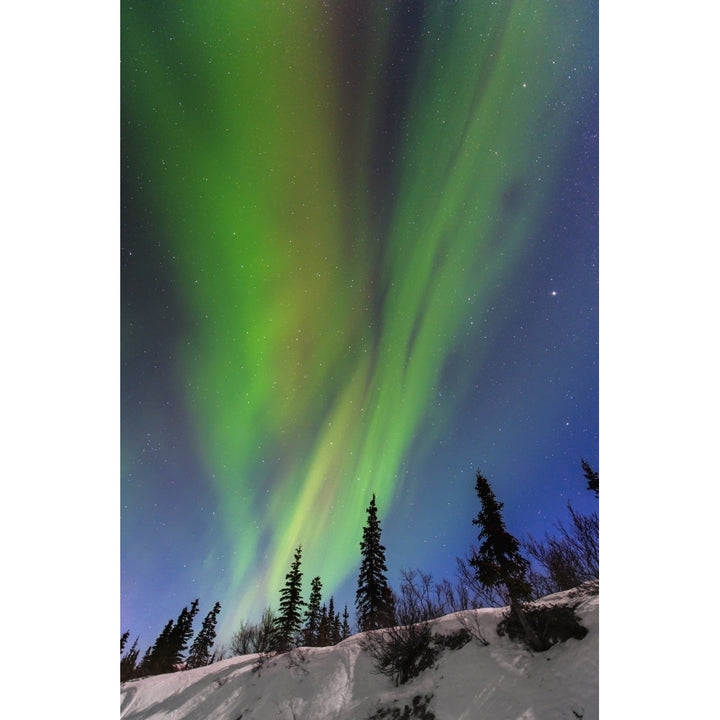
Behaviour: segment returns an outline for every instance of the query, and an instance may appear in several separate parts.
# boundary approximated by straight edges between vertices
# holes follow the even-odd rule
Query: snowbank
[[[585,638],[557,644],[546,652],[534,654],[495,631],[504,609],[483,609],[452,614],[432,622],[433,633],[447,634],[464,627],[490,641],[486,647],[477,638],[457,650],[446,649],[433,667],[397,689],[387,677],[376,673],[370,656],[360,648],[362,635],[356,635],[331,648],[300,648],[290,653],[269,658],[252,655],[230,658],[204,668],[127,682],[121,685],[121,719],[126,720],[160,719],[185,720],[274,720],[346,720],[418,718],[425,720],[570,720],[598,718],[598,621],[599,595],[574,595],[570,601],[579,603],[576,612],[589,632]],[[543,602],[568,602],[568,592],[548,597]]]

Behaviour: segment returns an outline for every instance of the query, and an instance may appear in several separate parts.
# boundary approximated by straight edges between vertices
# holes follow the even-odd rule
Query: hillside
[[[260,720],[284,718],[291,720],[398,720],[409,717],[424,720],[578,720],[598,719],[598,628],[599,596],[571,591],[544,598],[543,603],[572,602],[588,633],[582,640],[567,640],[542,653],[532,653],[510,639],[498,635],[496,629],[504,609],[483,609],[452,614],[432,622],[432,633],[446,635],[464,627],[490,642],[486,647],[475,638],[457,650],[445,649],[433,667],[399,687],[374,669],[372,658],[361,648],[362,635],[356,635],[331,648],[300,648],[288,654],[262,659],[255,655],[229,658],[204,668],[131,681],[121,685],[121,719],[126,720],[160,719],[185,720]]]

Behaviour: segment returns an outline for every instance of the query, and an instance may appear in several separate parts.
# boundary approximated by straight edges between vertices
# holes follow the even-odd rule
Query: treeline
[[[190,640],[193,636],[193,622],[198,610],[199,600],[195,599],[191,604],[190,609],[184,607],[176,620],[170,619],[156,640],[147,650],[139,662],[137,644],[140,638],[136,638],[131,648],[122,656],[120,666],[121,682],[134,678],[167,673],[182,669],[190,669],[208,665],[218,659],[213,648],[216,636],[217,617],[222,607],[218,601],[204,619],[200,630],[191,645]],[[127,631],[121,636],[121,654],[124,649],[131,632]]]
[[[303,597],[302,546],[298,546],[281,592],[277,612],[268,607],[257,624],[243,623],[233,636],[229,648],[231,655],[285,652],[301,645],[315,647],[334,645],[352,635],[348,607],[344,607],[342,615],[336,610],[333,595],[325,604],[322,597],[322,582],[319,576],[313,578],[308,602]],[[215,627],[221,603],[216,603],[186,655],[198,606],[198,599],[183,609],[176,620],[170,620],[138,663],[138,638],[121,659],[121,681],[204,666],[224,657],[224,650],[211,651],[215,637]],[[361,631],[385,627],[395,621],[394,596],[388,585],[386,575],[385,547],[380,543],[381,533],[374,493],[367,511],[367,522],[360,545],[362,557],[356,596],[357,627]],[[121,654],[130,635],[128,630],[121,636]]]
[[[456,581],[438,581],[418,570],[402,570],[400,589],[396,594],[388,585],[386,560],[375,496],[371,498],[360,544],[361,557],[355,601],[357,632],[376,631],[389,628],[417,626],[447,613],[487,606],[509,606],[508,627],[515,628],[532,649],[541,649],[544,641],[532,627],[536,619],[527,609],[526,603],[552,593],[568,590],[599,577],[598,513],[580,514],[568,503],[569,523],[556,522],[556,533],[540,539],[529,537],[522,543],[506,529],[502,513],[503,504],[497,500],[487,480],[478,470],[475,489],[482,507],[471,523],[479,527],[478,541],[464,558],[457,558]],[[280,592],[278,611],[267,608],[257,623],[243,622],[231,638],[229,655],[284,653],[300,646],[317,647],[334,645],[352,635],[347,604],[340,615],[331,596],[323,603],[321,577],[313,577],[307,602],[303,597],[302,546],[298,546]],[[122,655],[130,634],[128,630],[121,637],[121,681],[208,665],[224,657],[225,649],[213,650],[219,603],[208,613],[194,641],[192,625],[199,608],[197,599],[166,626],[138,663],[137,637],[131,648]],[[584,459],[580,461],[588,489],[599,498],[599,476]]]

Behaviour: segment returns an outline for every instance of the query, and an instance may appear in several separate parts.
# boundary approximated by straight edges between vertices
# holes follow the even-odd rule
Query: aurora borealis
[[[258,2],[221,0],[139,3],[121,3],[122,279],[121,360],[122,626],[147,645],[182,607],[199,596],[201,615],[220,600],[219,640],[276,601],[294,549],[302,544],[304,579],[321,576],[324,594],[352,611],[361,533],[371,493],[377,495],[392,586],[399,568],[420,567],[440,578],[453,576],[455,561],[475,539],[474,471],[480,467],[503,502],[510,532],[541,535],[564,513],[567,499],[581,510],[597,506],[584,486],[579,458],[598,468],[597,8],[595,2],[354,1]]]

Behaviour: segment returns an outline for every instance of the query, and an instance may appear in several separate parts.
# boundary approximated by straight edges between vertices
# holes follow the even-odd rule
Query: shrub
[[[426,669],[432,667],[444,649],[457,650],[472,640],[472,633],[463,627],[448,634],[432,634],[428,621],[412,624],[368,633],[362,642],[362,647],[373,657],[376,671],[388,677],[398,686],[417,676]]]
[[[517,618],[512,612],[508,612],[499,624],[497,629],[500,636],[508,635],[512,640],[519,640],[534,650],[542,652],[560,642],[564,642],[569,639],[583,639],[589,631],[580,622],[574,607],[566,605],[541,605],[524,608],[524,614],[539,643],[533,647],[526,636],[526,632]]]
[[[417,695],[412,698],[412,706],[405,704],[401,710],[399,706],[389,707],[380,707],[373,715],[369,716],[367,720],[435,720],[435,715],[430,708],[430,703],[433,698],[433,694],[431,693],[424,696]]]
[[[273,651],[269,652],[262,652],[258,654],[252,667],[251,672],[260,676],[265,667],[273,657],[277,654]]]
[[[489,642],[485,636],[485,631],[482,623],[477,613],[472,612],[460,614],[457,617],[464,629],[469,634],[470,638],[475,640],[478,644],[484,647],[489,645]]]
[[[426,621],[416,624],[369,632],[362,642],[362,647],[373,657],[376,671],[392,680],[398,686],[417,676],[424,670],[432,666],[442,650],[434,644],[430,626]]]
[[[568,503],[570,518],[569,526],[561,522],[555,523],[559,534],[555,536],[546,535],[543,541],[530,537],[523,543],[526,551],[539,565],[541,572],[532,574],[532,583],[537,597],[574,588],[583,583],[599,577],[599,523],[597,513],[585,515],[578,512]]]
[[[473,636],[469,630],[465,628],[462,628],[448,634],[435,634],[433,637],[433,641],[436,646],[452,650],[456,650],[461,648],[465,645],[470,642]]]
[[[232,655],[244,655],[252,653],[267,653],[271,651],[274,645],[274,631],[275,613],[268,607],[263,613],[261,620],[258,624],[253,624],[247,621],[243,621],[239,629],[232,636],[229,650]]]

